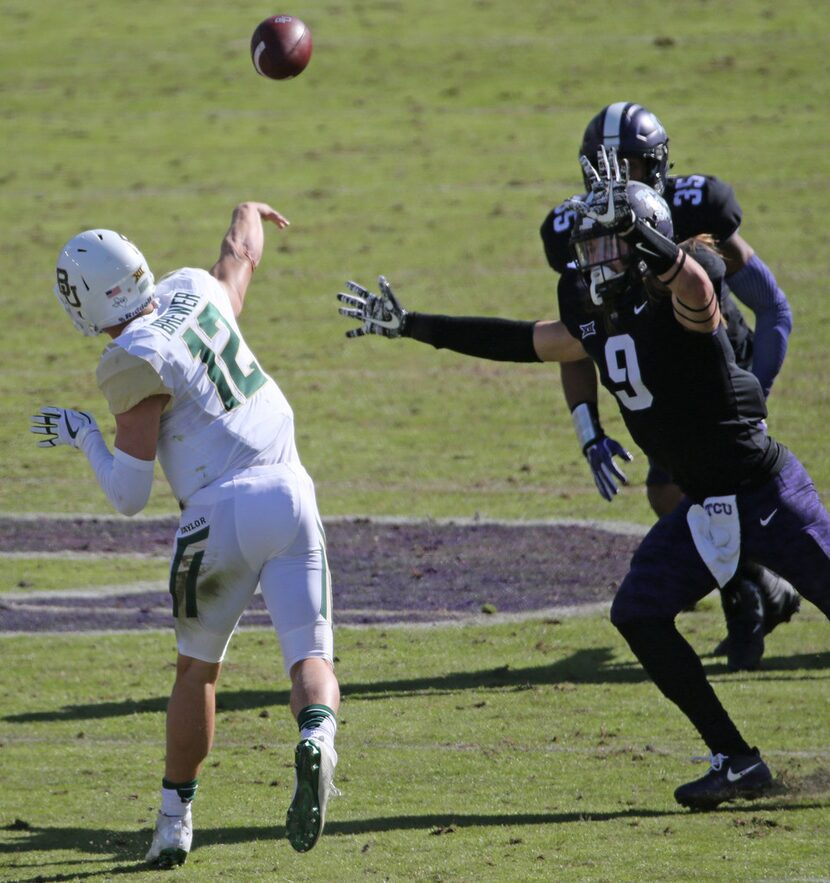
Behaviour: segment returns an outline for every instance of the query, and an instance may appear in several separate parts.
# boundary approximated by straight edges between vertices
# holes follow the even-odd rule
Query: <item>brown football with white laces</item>
[[[304,22],[291,15],[280,14],[271,16],[263,21],[256,27],[251,40],[251,55],[254,67],[259,74],[270,79],[283,80],[295,77],[305,69],[309,62],[312,52],[312,38],[310,30]]]

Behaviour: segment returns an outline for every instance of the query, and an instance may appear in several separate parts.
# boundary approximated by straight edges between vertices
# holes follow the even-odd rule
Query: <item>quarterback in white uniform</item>
[[[147,860],[162,868],[185,862],[192,843],[192,808],[199,771],[211,747],[215,720],[215,687],[230,638],[258,583],[276,630],[291,683],[291,708],[301,732],[295,752],[295,791],[286,819],[286,835],[296,851],[310,850],[322,833],[337,758],[334,743],[340,689],[333,671],[332,604],[324,535],[312,483],[295,450],[293,411],[275,381],[262,370],[236,325],[254,269],[263,255],[265,219],[284,229],[289,221],[265,203],[244,202],[237,206],[212,270],[183,268],[166,275],[157,285],[141,252],[124,236],[109,230],[88,230],[71,239],[58,256],[55,295],[79,330],[89,336],[105,332],[112,340],[101,356],[96,377],[116,422],[115,449],[110,453],[93,417],[85,412],[47,406],[32,419],[41,448],[70,445],[84,451],[108,500],[121,514],[134,515],[148,502],[156,456],[182,510],[169,577],[178,651],[177,674],[168,708],[166,758],[160,810]]]

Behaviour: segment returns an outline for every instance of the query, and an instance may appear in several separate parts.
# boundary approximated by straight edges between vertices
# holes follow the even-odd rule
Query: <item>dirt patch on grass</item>
[[[586,525],[425,522],[393,522],[355,519],[326,521],[329,562],[333,577],[336,623],[422,622],[461,619],[481,612],[519,614],[563,606],[586,605],[610,601],[640,538],[634,533],[619,533]],[[120,591],[116,587],[104,592],[7,597],[0,600],[0,632],[157,628],[170,624],[170,598],[164,590]],[[0,551],[24,553],[68,552],[168,555],[176,525],[173,519],[0,519]],[[258,595],[243,618],[242,625],[269,624],[269,618]],[[164,567],[160,564],[159,584],[167,578]]]

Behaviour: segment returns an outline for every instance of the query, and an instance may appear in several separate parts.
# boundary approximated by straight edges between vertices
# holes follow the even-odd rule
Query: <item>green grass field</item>
[[[688,759],[699,750],[683,718],[661,699],[604,617],[428,629],[342,629],[337,632],[338,669],[345,693],[340,717],[338,782],[344,796],[332,802],[325,837],[310,854],[296,855],[283,837],[284,814],[293,784],[291,761],[296,729],[286,709],[287,689],[271,634],[244,631],[234,640],[219,698],[216,745],[203,773],[195,809],[195,851],[176,879],[280,880],[517,881],[815,880],[826,879],[828,703],[821,698],[829,664],[824,617],[807,612],[769,638],[765,672],[732,676],[717,662],[707,661],[716,688],[750,738],[762,739],[782,792],[756,803],[728,805],[712,815],[685,812],[671,799],[674,786],[703,772]],[[169,635],[135,635],[5,639],[0,684],[0,739],[4,786],[0,791],[0,878],[21,881],[163,879],[142,869],[162,763],[163,712],[172,677]],[[683,618],[685,631],[704,654],[722,634],[721,617],[713,601]]]
[[[792,302],[796,324],[790,354],[771,401],[771,427],[803,457],[822,490],[830,490],[830,468],[824,443],[826,296],[830,257],[823,205],[828,176],[826,42],[830,10],[801,0],[780,8],[765,2],[641,2],[633,5],[523,2],[509,10],[485,0],[297,4],[291,11],[310,23],[316,44],[310,67],[295,81],[277,83],[255,76],[247,51],[251,27],[269,11],[255,4],[134,2],[129,7],[6,0],[0,102],[8,164],[0,182],[4,278],[0,346],[9,417],[0,427],[3,451],[0,511],[104,511],[106,502],[73,452],[37,450],[27,432],[29,414],[42,403],[79,405],[107,418],[92,374],[103,343],[75,335],[51,295],[57,251],[70,235],[88,226],[114,226],[136,240],[158,275],[182,264],[210,266],[237,200],[268,199],[294,222],[288,232],[271,235],[241,323],[259,359],[284,388],[296,411],[299,445],[326,514],[473,515],[500,517],[609,517],[609,507],[598,497],[577,449],[554,365],[516,366],[472,360],[407,341],[346,340],[334,295],[349,276],[370,284],[383,271],[410,308],[531,318],[555,316],[555,279],[544,260],[537,230],[549,207],[581,187],[576,151],[586,122],[602,105],[621,97],[638,99],[656,111],[670,132],[675,169],[715,173],[733,184],[745,211],[744,235],[773,269]],[[616,518],[647,522],[651,517],[638,486],[614,507]],[[627,441],[613,402],[603,399],[607,430]],[[150,510],[172,511],[172,500],[160,481]],[[642,456],[631,467],[632,482],[641,483],[646,465]]]
[[[117,228],[140,244],[157,276],[180,265],[210,266],[236,202],[268,200],[292,219],[291,229],[270,236],[240,325],[259,358],[295,407],[300,454],[316,481],[322,513],[495,518],[611,518],[645,524],[652,520],[643,492],[644,456],[630,465],[631,486],[611,507],[599,498],[576,445],[555,368],[479,362],[405,341],[347,340],[334,296],[348,277],[371,284],[382,271],[409,309],[531,318],[555,317],[555,280],[544,260],[537,229],[549,208],[581,187],[576,150],[587,119],[612,100],[638,100],[657,113],[671,135],[675,171],[713,173],[733,184],[746,215],[741,232],[773,269],[791,301],[796,322],[788,357],[770,400],[770,428],[806,463],[825,498],[830,494],[830,461],[826,445],[829,246],[825,204],[830,179],[826,4],[759,0],[613,3],[374,0],[344,4],[328,0],[276,10],[249,2],[105,3],[1,1],[0,104],[5,162],[0,173],[0,354],[7,417],[0,425],[0,513],[103,513],[108,508],[82,457],[69,450],[40,451],[28,432],[29,415],[43,404],[84,407],[108,423],[93,375],[102,342],[77,336],[51,294],[57,250],[75,232],[93,226]],[[281,836],[295,733],[272,635],[244,632],[233,644],[223,685],[218,739],[197,805],[197,850],[177,877],[192,880],[665,881],[827,880],[827,624],[811,609],[770,638],[766,671],[737,677],[710,663],[717,689],[783,780],[780,797],[703,816],[680,812],[670,796],[676,784],[703,772],[685,761],[700,749],[689,726],[648,683],[605,618],[424,630],[337,630],[339,670],[345,693],[340,739],[342,800],[332,805],[328,837],[308,856],[296,856]],[[172,680],[169,634],[0,638],[0,880],[156,879],[141,868],[161,770],[164,703]],[[253,25],[274,11],[290,11],[310,24],[316,43],[311,65],[297,81],[276,84],[255,76],[247,50]],[[157,563],[7,558],[1,590],[46,589],[152,579]],[[682,621],[703,652],[721,635],[721,615],[711,603]],[[176,507],[159,473],[148,513],[171,514]],[[630,444],[612,401],[601,399],[608,433]]]

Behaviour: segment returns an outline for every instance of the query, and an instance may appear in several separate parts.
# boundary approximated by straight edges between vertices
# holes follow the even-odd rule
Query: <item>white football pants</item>
[[[176,537],[170,580],[179,653],[205,661],[216,662],[223,660],[231,637],[259,582],[268,611],[279,639],[286,671],[301,659],[315,657],[333,660],[331,580],[326,557],[325,536],[317,508],[313,482],[299,463],[253,467],[195,493],[182,513]]]

